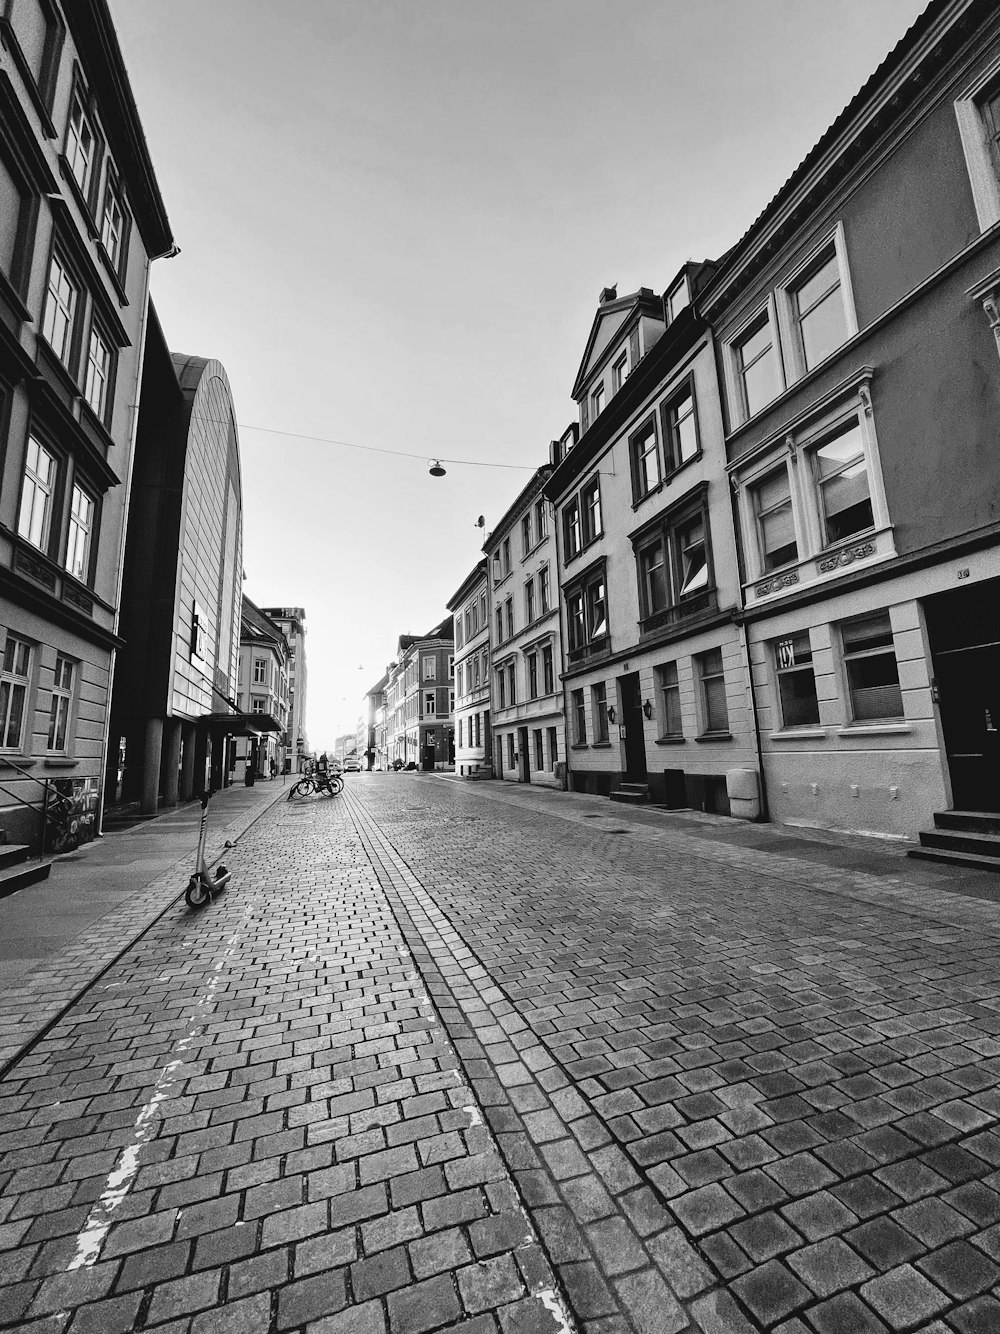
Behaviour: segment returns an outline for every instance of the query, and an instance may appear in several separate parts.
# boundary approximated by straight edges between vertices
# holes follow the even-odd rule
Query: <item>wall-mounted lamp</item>
[[[434,460],[429,468],[429,475],[436,477],[441,477],[446,475],[446,469],[442,466],[438,460]]]
[[[644,715],[647,720],[651,718],[652,712],[652,706],[651,701],[647,699],[642,703],[642,710]]]
[[[614,724],[616,720],[616,712],[614,706],[609,706],[607,710],[607,716],[610,723]]]

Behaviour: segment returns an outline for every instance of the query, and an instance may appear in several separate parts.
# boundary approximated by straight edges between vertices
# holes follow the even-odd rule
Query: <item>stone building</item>
[[[492,777],[492,748],[490,675],[490,626],[487,563],[485,559],[478,562],[446,605],[454,617],[455,655],[455,772],[462,777]]]
[[[306,629],[304,608],[292,606],[262,608],[263,614],[276,624],[284,635],[288,646],[288,685],[289,695],[288,718],[288,744],[286,752],[286,772],[302,772],[310,754],[306,720],[308,674],[305,645]]]
[[[454,653],[453,618],[449,616],[423,636],[401,635],[398,640],[396,660],[388,666],[385,692],[387,723],[387,747],[390,765],[396,762],[428,770],[449,768],[454,765]]]
[[[118,627],[122,543],[131,479],[137,400],[151,260],[174,253],[172,236],[107,4],[102,0],[75,0],[71,6],[20,0],[6,4],[0,26],[0,623],[0,827],[10,839],[40,844],[46,796],[57,790],[65,800],[48,804],[71,813],[74,839],[87,839],[96,829]],[[68,831],[49,829],[49,847]]]
[[[289,650],[283,632],[244,594],[242,600],[236,701],[240,712],[249,715],[245,720],[246,734],[237,738],[235,750],[237,776],[249,765],[255,777],[269,777],[273,774],[284,774],[288,745],[287,725],[289,702],[288,667]]]

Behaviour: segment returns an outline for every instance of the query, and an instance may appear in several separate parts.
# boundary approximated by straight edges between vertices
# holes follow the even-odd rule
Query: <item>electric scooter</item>
[[[232,874],[224,865],[219,865],[213,877],[210,873],[224,854],[225,850],[235,846],[230,840],[226,841],[223,852],[212,862],[206,862],[205,851],[207,836],[208,808],[211,792],[204,791],[201,798],[202,811],[195,871],[191,876],[185,894],[186,903],[193,908],[200,907],[212,900],[215,893],[227,886]]]

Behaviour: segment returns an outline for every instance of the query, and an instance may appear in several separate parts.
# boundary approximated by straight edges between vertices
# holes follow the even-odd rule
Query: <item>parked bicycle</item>
[[[289,792],[288,799],[311,796],[314,792],[318,795],[338,796],[343,790],[343,778],[339,773],[331,771],[326,774],[309,774],[305,775],[293,785]]]

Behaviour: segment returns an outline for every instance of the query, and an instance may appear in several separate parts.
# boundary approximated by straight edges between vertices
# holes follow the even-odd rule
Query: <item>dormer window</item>
[[[666,311],[668,323],[672,323],[680,313],[684,309],[690,304],[690,294],[687,277],[683,276],[668,292],[666,300]]]
[[[603,410],[605,403],[605,391],[603,383],[600,383],[591,394],[591,420],[596,419]]]
[[[627,353],[621,356],[614,364],[612,370],[614,392],[620,390],[628,376],[628,358]]]

